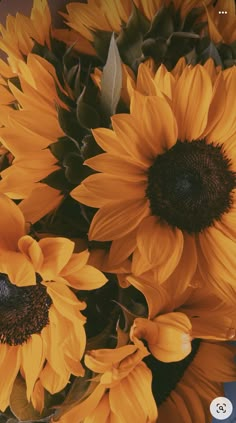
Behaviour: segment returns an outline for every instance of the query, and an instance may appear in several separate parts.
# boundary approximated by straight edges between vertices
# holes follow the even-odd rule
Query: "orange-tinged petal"
[[[66,374],[56,373],[49,364],[48,362],[40,374],[40,380],[43,386],[46,390],[52,394],[54,394],[61,391],[67,384],[69,382],[69,378],[70,374],[69,372]]]
[[[108,370],[112,368],[114,364],[120,362],[137,351],[137,347],[134,345],[126,345],[120,348],[112,349],[108,349],[92,350],[87,354],[85,356],[85,362],[86,366],[92,370],[97,373],[103,373]]]
[[[18,242],[18,247],[21,252],[30,260],[33,265],[36,272],[39,271],[40,268],[43,262],[43,256],[42,251],[37,241],[36,241],[30,236],[26,235],[22,237],[21,237]]]
[[[108,153],[104,153],[97,156],[91,158],[85,161],[85,164],[89,166],[95,170],[119,177],[122,180],[128,181],[139,182],[146,181],[147,179],[146,173],[145,173],[143,168],[138,165],[138,164],[128,160],[128,159],[117,157]]]
[[[68,330],[66,326],[61,324],[60,317],[55,309],[54,305],[51,305],[49,312],[49,325],[44,327],[41,333],[42,338],[46,349],[46,358],[51,368],[65,380],[68,376],[68,372],[64,358],[64,345],[66,341],[67,331]]]
[[[107,392],[108,393],[104,394],[97,406],[89,415],[85,418],[84,423],[97,423],[98,421],[106,423],[111,422],[115,423],[114,416],[112,418],[110,414],[112,413],[110,409],[109,397],[109,393]]]
[[[90,226],[89,234],[89,238],[94,240],[107,241],[121,238],[122,236],[126,235],[137,227],[140,223],[149,213],[149,209],[147,200],[143,199],[140,200],[112,202],[101,208],[95,215]]]
[[[155,423],[157,418],[157,408],[152,393],[151,387],[152,377],[151,372],[144,363],[139,363],[131,373],[118,384],[110,390],[109,396],[111,409],[118,419],[118,418],[122,421],[131,421],[139,423],[143,423],[144,421],[148,421],[151,423]],[[119,405],[122,404],[122,407]]]
[[[174,82],[174,76],[169,72],[167,70],[163,64],[161,64],[158,69],[154,77],[154,81],[160,91],[166,95],[167,97],[171,99],[172,98],[172,94]]]
[[[15,379],[18,373],[20,366],[20,350],[18,346],[11,346],[8,351],[7,355],[6,355],[4,360],[1,365],[0,391],[1,392],[0,399],[0,410],[3,411],[8,407],[11,393]]]
[[[115,132],[109,129],[105,128],[97,128],[92,130],[92,132],[98,145],[105,151],[108,153],[116,155],[120,155],[126,157],[127,155],[126,149],[123,144],[120,144],[119,140]]]
[[[34,387],[31,397],[31,401],[34,408],[41,413],[44,407],[44,389],[40,380],[38,379],[35,384]]]
[[[82,251],[79,253],[73,253],[68,262],[65,266],[61,271],[60,274],[63,276],[65,276],[76,273],[80,270],[87,264],[90,254],[88,250],[87,249],[83,251]]]
[[[119,239],[113,241],[109,251],[109,255],[108,259],[111,266],[115,266],[120,264],[126,260],[133,252],[135,249],[137,243],[136,238],[137,233],[137,229],[136,229]]]
[[[105,284],[108,280],[103,273],[94,267],[89,265],[85,265],[77,274],[73,274],[67,275],[66,279],[67,279],[71,286],[72,286],[76,289],[83,290],[90,290],[99,288]]]
[[[151,164],[152,152],[149,145],[146,141],[146,135],[140,132],[140,120],[136,119],[133,115],[129,114],[117,114],[111,117],[112,122],[112,126],[116,134],[120,144],[126,152],[126,156],[130,158],[136,163],[143,167],[143,170]],[[146,97],[143,98],[146,99]]]
[[[142,94],[150,96],[154,96],[157,95],[157,92],[155,84],[153,80],[151,71],[148,68],[145,63],[141,63],[138,68],[137,85],[137,90],[141,92]]]
[[[33,190],[29,196],[20,203],[19,207],[23,213],[27,221],[34,223],[51,211],[55,209],[61,202],[64,196],[58,190],[48,186],[45,184],[38,183]]]
[[[22,253],[9,251],[0,252],[0,266],[1,272],[7,274],[10,281],[14,284],[18,286],[25,286],[32,285],[36,284],[35,270],[32,264]]]
[[[113,176],[103,173],[99,174],[91,175],[83,181],[83,185],[91,192],[91,196],[100,197],[108,202],[113,201],[137,199],[141,199],[145,197],[146,182],[142,183],[135,181],[134,182],[128,181],[124,181],[118,177]]]
[[[25,234],[25,222],[24,217],[18,206],[12,201],[7,197],[1,194],[0,195],[0,206],[1,210],[0,229],[1,236],[0,239],[0,248],[6,249],[13,250],[17,251],[17,247],[18,239]]]
[[[45,358],[43,347],[43,342],[41,336],[38,334],[33,334],[27,342],[23,344],[21,349],[22,359],[22,366],[24,373],[26,382],[27,390],[26,395],[29,402],[32,393],[35,383],[38,378],[43,366]],[[33,357],[33,363],[31,362]]]
[[[90,206],[95,208],[99,208],[107,204],[107,199],[99,196],[97,196],[93,193],[91,195],[91,191],[86,187],[84,183],[81,183],[80,185],[73,189],[70,193],[71,197],[78,201],[79,202]]]
[[[59,418],[58,422],[61,423],[68,423],[75,422],[78,418],[79,415],[80,419],[84,419],[92,413],[96,408],[105,393],[106,389],[106,387],[101,385],[98,385],[89,397],[88,397],[82,402],[74,407]]]
[[[171,274],[175,269],[178,264],[182,254],[183,248],[183,233],[177,228],[172,228],[166,224],[159,222],[155,216],[149,216],[140,223],[137,234],[137,244],[141,254],[148,263],[153,267],[157,267],[159,283],[164,282]]]
[[[219,229],[212,227],[207,229],[201,234],[199,234],[199,242],[207,264],[207,273],[211,275],[213,279],[218,280],[223,282],[221,283],[229,283],[232,287],[236,288],[235,277],[235,268],[236,246],[234,241],[228,237],[223,234]],[[202,267],[200,261],[200,270],[203,271]],[[205,277],[208,275],[206,274],[202,276]]]
[[[197,65],[192,69],[186,67],[176,84],[173,95],[173,110],[177,120],[179,133],[178,138],[182,141],[187,140],[191,141],[199,138],[206,127],[209,107],[212,95],[212,84],[209,76],[206,70],[201,65]]]
[[[143,111],[144,115],[140,123],[142,133],[143,137],[143,142],[149,153],[150,150],[150,157],[153,162],[157,155],[164,153],[168,149],[174,146],[177,140],[178,134],[178,130],[176,121],[170,106],[167,101],[157,96],[151,96],[145,98],[144,103],[144,107]]]
[[[41,268],[41,273],[42,277],[46,280],[54,279],[56,275],[58,275],[68,262],[73,252],[74,248],[74,242],[68,239],[60,237],[55,238],[44,238],[39,241],[39,245],[42,251],[44,258],[44,262]]]

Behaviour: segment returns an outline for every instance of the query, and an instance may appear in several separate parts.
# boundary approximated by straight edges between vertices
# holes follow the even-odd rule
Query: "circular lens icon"
[[[228,399],[224,397],[217,397],[211,402],[210,406],[210,410],[211,414],[215,419],[220,420],[224,420],[231,416],[231,415],[233,411],[233,407],[232,402]]]

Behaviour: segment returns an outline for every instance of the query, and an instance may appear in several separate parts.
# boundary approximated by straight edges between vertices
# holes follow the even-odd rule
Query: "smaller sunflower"
[[[27,56],[31,51],[34,45],[35,41],[41,45],[47,45],[50,49],[51,19],[50,11],[48,5],[47,0],[34,0],[30,18],[18,13],[15,17],[8,15],[6,22],[6,28],[0,23],[0,48],[8,55],[8,61],[13,72],[17,73],[19,69],[20,61],[24,61],[24,56]]]
[[[87,265],[89,255],[88,251],[73,253],[74,243],[68,239],[62,238],[45,238],[37,242],[31,237],[25,234],[25,220],[20,210],[9,198],[0,195],[0,203],[2,215],[0,225],[1,236],[0,247],[0,310],[1,314],[0,331],[0,369],[2,376],[0,383],[0,408],[3,412],[8,405],[14,381],[20,370],[26,382],[27,397],[36,407],[43,402],[38,400],[39,385],[53,394],[64,388],[68,382],[71,374],[82,377],[84,371],[80,361],[85,350],[86,338],[84,326],[86,319],[81,312],[85,309],[86,304],[77,299],[76,295],[70,290],[69,286],[77,290],[89,290],[103,286],[107,280],[103,274],[91,266]]]
[[[58,158],[53,155],[51,146],[64,137],[65,133],[59,125],[57,105],[67,111],[68,107],[57,95],[57,86],[67,99],[68,95],[59,83],[54,67],[46,60],[35,54],[28,54],[27,63],[21,63],[19,80],[21,85],[21,89],[17,88],[13,83],[9,82],[9,95],[13,96],[15,108],[0,105],[1,124],[0,135],[2,143],[12,154],[14,158],[11,166],[1,173],[0,191],[14,199],[22,199],[21,207],[27,219],[33,223],[58,206],[63,198],[62,190],[53,187],[42,181],[50,175],[60,171],[61,167],[58,162]]]
[[[118,423],[133,419],[140,423],[174,421],[174,411],[177,416],[178,422],[194,422],[196,414],[202,423],[209,423],[209,404],[214,397],[223,394],[223,382],[235,380],[236,374],[233,359],[235,352],[235,348],[193,338],[195,330],[187,316],[182,313],[176,312],[159,316],[155,323],[145,319],[136,318],[130,332],[131,344],[127,338],[128,344],[124,345],[125,335],[118,337],[118,343],[116,349],[91,350],[85,357],[85,365],[96,374],[84,399],[61,415],[55,417],[55,420],[64,423],[75,421],[78,416],[85,423],[92,419],[107,422],[111,420]],[[210,353],[216,353],[211,363],[212,374],[208,374],[208,360],[205,356]],[[223,366],[222,373],[219,369],[219,362],[223,358]],[[144,345],[141,339],[147,341],[148,349]],[[190,394],[193,394],[193,402],[190,401]],[[163,418],[168,413],[169,420]]]
[[[97,375],[94,381],[95,385],[95,389],[84,401],[72,408],[57,420],[61,423],[68,423],[77,420],[78,416],[85,423],[93,420],[104,422],[114,421],[114,423],[130,421],[135,421],[138,423],[142,423],[146,422],[155,423],[157,418],[157,410],[155,402],[152,395],[151,386],[152,377],[151,372],[142,360],[146,356],[150,354],[141,341],[136,338],[134,344],[121,346],[115,349],[109,349],[93,350],[85,355],[85,365]]]

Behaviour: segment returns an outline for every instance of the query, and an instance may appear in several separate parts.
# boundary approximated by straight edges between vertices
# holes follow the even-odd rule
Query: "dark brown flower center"
[[[32,334],[40,333],[45,326],[49,323],[48,316],[48,311],[52,303],[51,299],[47,293],[45,287],[39,283],[39,277],[37,277],[38,283],[35,285],[24,287],[17,287],[10,282],[6,274],[0,273],[0,343],[6,343],[9,345],[20,345],[29,339]]]
[[[185,372],[189,366],[192,362],[196,355],[200,346],[200,339],[196,339],[192,341],[192,350],[190,354],[184,359],[180,361],[176,362],[166,363],[160,361],[156,359],[151,355],[144,358],[144,360],[148,367],[151,369],[153,378],[152,381],[152,389],[153,395],[158,406],[159,406],[167,399],[171,392],[175,389],[177,385],[181,380]]]
[[[222,149],[222,145],[207,144],[205,140],[200,140],[191,142],[185,141],[183,142],[179,141],[169,150],[163,154],[157,156],[153,164],[149,169],[148,174],[148,186],[146,191],[146,195],[150,202],[151,213],[161,218],[173,227],[177,227],[190,233],[198,233],[206,228],[211,226],[215,221],[220,219],[224,213],[229,211],[232,203],[232,191],[236,185],[236,180],[235,173],[230,170],[230,161],[226,156]]]

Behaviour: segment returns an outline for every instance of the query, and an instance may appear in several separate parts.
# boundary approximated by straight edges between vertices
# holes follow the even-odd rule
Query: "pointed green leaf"
[[[101,120],[99,114],[93,106],[87,103],[84,99],[85,95],[86,88],[85,86],[82,92],[77,101],[77,105],[76,112],[77,119],[80,125],[84,128],[90,129],[99,127],[101,122]]]
[[[101,82],[101,105],[104,111],[108,117],[115,114],[117,105],[119,101],[121,93],[122,83],[122,70],[121,61],[118,49],[116,43],[114,33],[111,39],[107,60],[105,65],[103,71]]]

